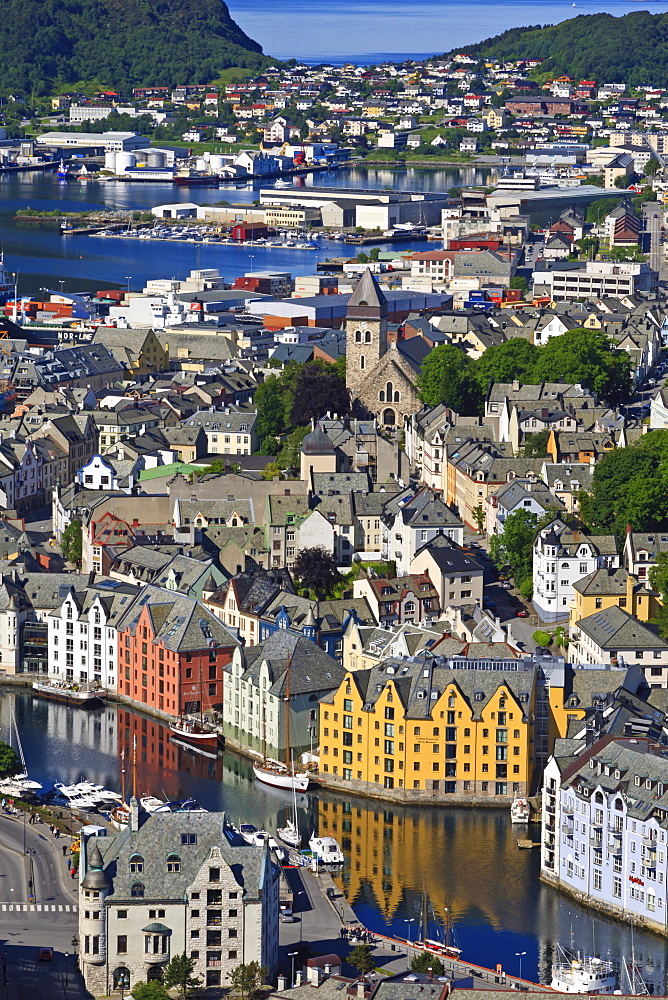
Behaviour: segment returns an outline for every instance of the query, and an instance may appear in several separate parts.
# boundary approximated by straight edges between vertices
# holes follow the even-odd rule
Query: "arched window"
[[[364,370],[365,368],[365,356],[361,354],[360,359],[360,370]]]
[[[143,883],[139,882],[133,882],[131,886],[131,897],[138,898],[143,898],[145,894],[145,887]]]
[[[361,343],[362,341],[362,334],[360,330],[356,330],[355,333],[355,343]]]
[[[393,383],[389,380],[386,385],[386,397],[388,402],[392,402],[393,396]]]
[[[237,518],[233,518],[232,521],[232,526],[238,526],[238,520]]]
[[[396,422],[395,412],[390,408],[383,411],[383,424],[387,426],[394,426]]]
[[[379,400],[380,402],[384,402],[385,400],[385,392],[382,390],[380,390],[379,395]]]
[[[400,400],[400,392],[395,390],[394,395],[394,402],[399,402]]]
[[[128,969],[124,967],[119,967],[114,970],[112,977],[113,985],[113,990],[129,990],[131,982],[130,979],[130,973]]]
[[[101,617],[99,609],[95,609],[94,614],[94,624],[99,625],[101,621]]]
[[[372,339],[371,333],[372,332],[367,330],[364,335],[364,339],[365,343],[370,344]]]
[[[179,856],[175,854],[170,854],[167,858],[167,873],[173,872],[174,873],[180,872],[181,861]]]
[[[143,873],[144,869],[144,860],[142,856],[138,854],[134,854],[130,856],[129,867],[130,873],[137,874]]]
[[[162,981],[163,973],[162,967],[158,965],[149,966],[147,973],[147,982],[156,981]]]

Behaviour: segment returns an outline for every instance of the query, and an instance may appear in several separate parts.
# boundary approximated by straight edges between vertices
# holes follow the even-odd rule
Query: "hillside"
[[[259,67],[265,62],[260,45],[248,37],[232,19],[224,0],[0,0],[0,44],[4,55],[0,89],[1,93],[44,94],[80,81],[97,80],[126,93],[131,86],[148,85],[168,86],[178,83],[206,83],[216,78],[222,70],[230,66]]]
[[[539,71],[554,76],[566,74],[576,79],[595,79],[600,82],[625,82],[632,86],[644,84],[668,86],[668,14],[651,14],[643,9],[618,17],[607,14],[582,15],[555,25],[546,27],[534,26],[512,29],[461,50],[472,54],[517,59],[536,57],[545,59]]]

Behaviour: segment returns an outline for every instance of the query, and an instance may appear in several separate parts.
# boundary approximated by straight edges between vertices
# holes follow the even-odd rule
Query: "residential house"
[[[616,569],[619,565],[619,556],[614,535],[589,536],[578,530],[572,529],[558,517],[538,531],[533,548],[533,575],[534,587],[533,604],[540,618],[546,622],[552,622],[568,616],[574,597],[573,587],[576,581],[603,567]]]

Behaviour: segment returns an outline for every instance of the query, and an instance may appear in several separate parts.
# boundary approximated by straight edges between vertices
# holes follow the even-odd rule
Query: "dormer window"
[[[181,860],[179,856],[175,854],[170,854],[167,858],[167,873],[176,873],[180,872],[181,868]]]
[[[131,886],[131,897],[136,898],[143,898],[145,895],[145,887],[143,883],[139,882],[133,882]]]
[[[138,854],[134,854],[130,856],[129,867],[130,873],[135,874],[139,874],[143,873],[144,869],[144,860],[142,856]]]
[[[635,774],[634,783],[636,787],[640,787],[641,781],[640,776],[636,775]]]

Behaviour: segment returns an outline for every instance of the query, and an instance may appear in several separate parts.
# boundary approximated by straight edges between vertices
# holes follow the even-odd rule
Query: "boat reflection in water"
[[[314,834],[334,837],[344,850],[345,862],[337,879],[362,922],[373,930],[406,939],[409,926],[412,941],[424,936],[422,925],[426,887],[428,938],[440,941],[447,907],[463,959],[492,968],[499,962],[510,975],[520,972],[516,952],[524,952],[521,969],[525,979],[549,983],[557,946],[573,939],[583,953],[617,961],[633,953],[641,974],[657,994],[665,994],[666,941],[637,929],[632,942],[630,928],[587,910],[539,881],[539,850],[518,850],[509,810],[404,807],[335,794],[320,787],[317,794],[296,795],[297,824],[305,839]],[[194,798],[209,810],[225,810],[232,823],[248,822],[275,835],[292,816],[291,796],[254,781],[251,761],[226,752],[212,759],[171,741],[168,724],[115,705],[84,709],[33,697],[30,691],[0,689],[0,739],[8,736],[12,705],[30,773],[48,791],[56,781],[72,784],[87,779],[120,792],[121,750],[131,762],[133,742],[137,737],[137,794],[155,796],[167,802]],[[531,839],[538,840],[538,829],[532,828]]]

